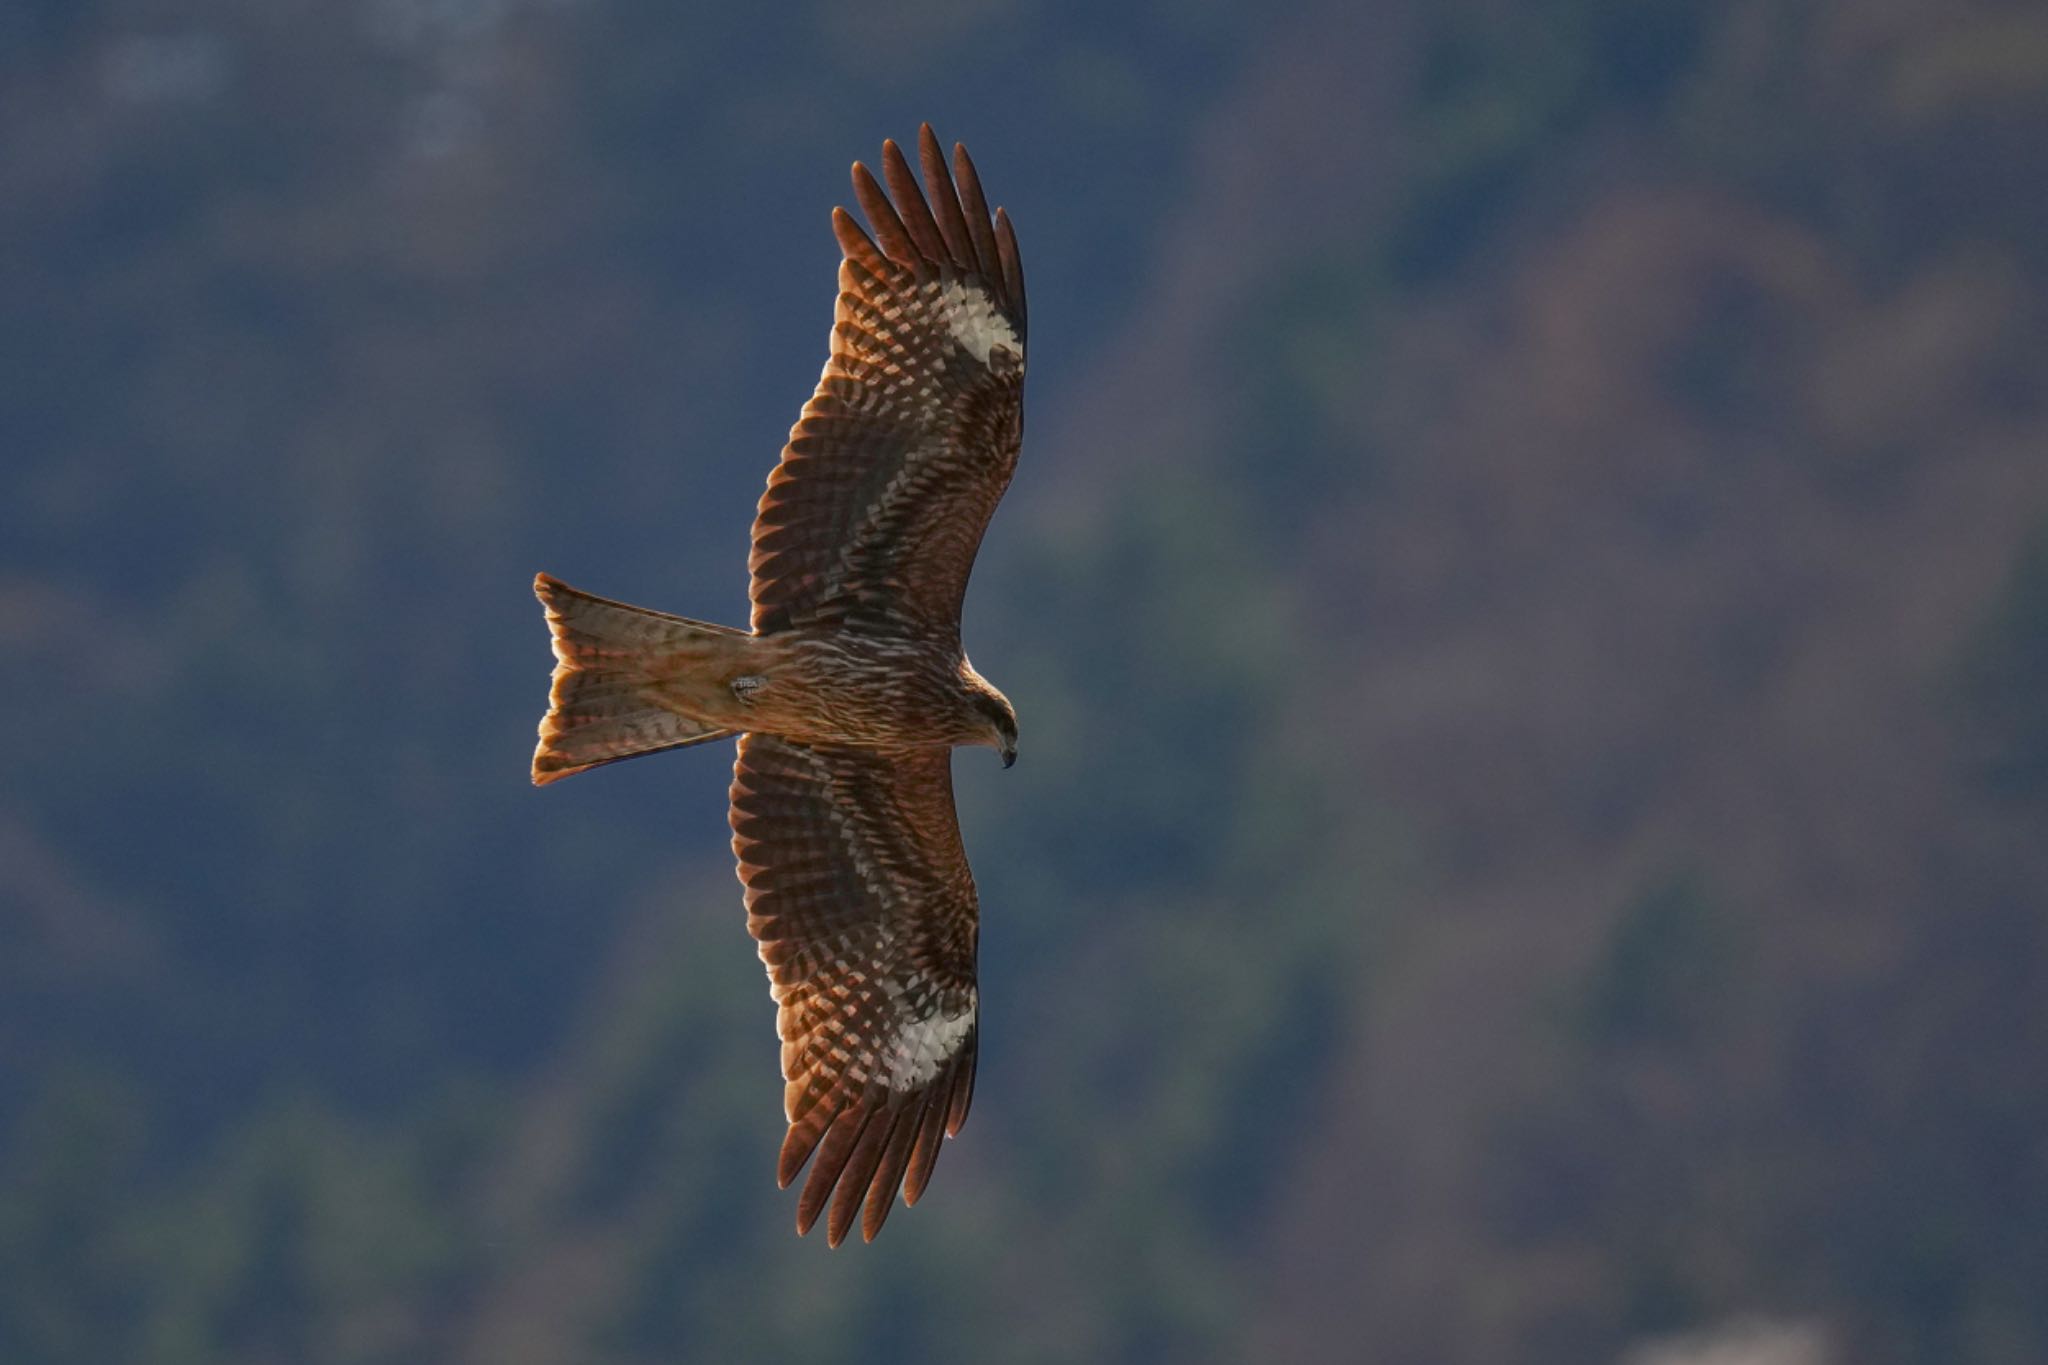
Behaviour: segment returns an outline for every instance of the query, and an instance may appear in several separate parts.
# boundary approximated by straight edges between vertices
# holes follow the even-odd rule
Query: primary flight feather
[[[537,785],[622,758],[739,735],[729,818],[748,917],[777,1002],[787,1125],[777,1176],[785,1187],[810,1163],[796,1213],[800,1234],[825,1213],[828,1243],[837,1246],[857,1218],[871,1240],[900,1195],[911,1205],[923,1194],[943,1139],[958,1133],[972,1096],[977,1044],[977,900],[952,801],[950,754],[955,745],[987,745],[1014,762],[1018,727],[1010,702],[971,667],[960,644],[961,602],[980,540],[1015,468],[1020,446],[1026,324],[1024,285],[1013,228],[1001,208],[991,215],[972,161],[956,144],[950,167],[928,125],[918,137],[923,188],[895,143],[883,143],[882,180],[855,162],[852,182],[868,231],[842,208],[831,219],[842,254],[830,356],[759,502],[749,559],[752,631],[721,627],[598,598],[538,575],[558,665],[532,768]]]

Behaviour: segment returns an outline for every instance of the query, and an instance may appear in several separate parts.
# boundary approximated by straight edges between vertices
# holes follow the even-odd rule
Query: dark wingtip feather
[[[847,1163],[871,1123],[873,1112],[870,1106],[856,1105],[840,1113],[826,1131],[800,1195],[797,1213],[799,1235],[806,1234],[824,1208]],[[829,1236],[831,1229],[828,1222],[828,1241],[836,1247],[839,1238]]]
[[[1018,325],[1019,336],[1023,335],[1026,316],[1025,288],[1020,255],[1013,226],[1005,209],[998,207],[995,212],[995,233],[1001,269],[1001,276],[1009,307]]]
[[[935,1087],[927,1095],[916,1138],[905,1177],[903,1190],[905,1206],[915,1206],[928,1184],[944,1140],[944,1129],[948,1108],[949,1089],[944,1095]]]
[[[946,1131],[948,1137],[956,1136],[964,1124],[971,1104],[976,1064],[976,1040],[971,1033],[957,1060],[950,1095]]]
[[[790,1125],[778,1156],[777,1180],[779,1188],[788,1188],[812,1153],[822,1133],[822,1125],[802,1122]]]
[[[974,249],[974,267],[985,279],[994,280],[1000,278],[1000,261],[990,221],[990,211],[972,160],[963,144],[955,143],[954,148],[954,178],[960,194],[961,204]]]
[[[869,1188],[893,1130],[897,1110],[886,1109],[868,1115],[862,1125],[861,1136],[840,1173],[827,1220],[828,1246],[836,1247],[843,1241]]]
[[[902,151],[893,140],[885,140],[883,147],[883,167],[886,184],[903,225],[912,239],[920,257],[929,262],[942,262],[948,259],[948,250],[927,201],[926,193],[919,186]]]
[[[929,1090],[903,1106],[893,1127],[881,1161],[868,1191],[861,1222],[863,1241],[872,1242],[893,1210],[916,1139],[921,1128],[923,1114],[931,1102]]]
[[[918,253],[910,235],[882,187],[863,163],[854,162],[852,176],[857,200],[873,231],[874,238],[889,259],[907,267],[915,268],[919,261]]]
[[[886,258],[856,219],[842,207],[834,207],[832,214],[832,221],[835,237],[846,259],[860,265],[871,274],[880,275],[886,271]]]
[[[960,203],[958,193],[939,142],[928,123],[920,128],[919,147],[920,166],[941,234],[946,243],[950,260],[958,268],[971,270],[974,257],[973,244]]]

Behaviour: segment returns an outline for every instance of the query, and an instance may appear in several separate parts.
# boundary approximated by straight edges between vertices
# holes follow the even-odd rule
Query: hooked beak
[[[1008,769],[1014,765],[1017,755],[1017,750],[1013,747],[1004,747],[1001,752],[1004,769]]]

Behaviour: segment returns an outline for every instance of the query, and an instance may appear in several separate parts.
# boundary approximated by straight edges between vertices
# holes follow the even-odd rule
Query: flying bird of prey
[[[977,1051],[977,898],[954,811],[950,764],[954,745],[987,745],[1014,762],[1018,729],[1012,704],[971,666],[960,644],[961,607],[974,556],[1019,455],[1027,313],[1015,233],[1001,208],[991,215],[972,161],[956,143],[950,167],[928,125],[918,138],[923,190],[894,142],[883,143],[883,184],[856,162],[852,185],[873,236],[842,208],[831,219],[842,254],[830,355],[759,501],[750,554],[751,632],[713,625],[594,597],[542,573],[536,580],[558,660],[531,772],[538,785],[620,758],[739,736],[729,818],[747,912],[777,1003],[787,1129],[777,1173],[784,1187],[810,1162],[796,1217],[800,1235],[827,1209],[827,1242],[838,1246],[859,1212],[864,1239],[874,1238],[900,1194],[911,1205],[924,1193],[943,1139],[957,1134],[969,1109]]]

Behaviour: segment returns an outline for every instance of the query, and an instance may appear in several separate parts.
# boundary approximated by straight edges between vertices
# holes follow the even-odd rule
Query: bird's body
[[[532,775],[541,784],[617,759],[739,735],[730,821],[749,918],[778,1003],[788,1131],[778,1173],[785,1186],[811,1161],[797,1213],[801,1232],[831,1203],[826,1235],[836,1246],[858,1213],[866,1238],[878,1231],[900,1189],[907,1204],[921,1195],[943,1138],[959,1131],[972,1092],[978,1025],[978,903],[951,803],[951,748],[983,744],[1014,760],[1018,727],[1010,703],[970,666],[960,644],[960,604],[981,536],[1010,478],[1020,446],[1025,323],[1023,287],[1014,235],[1001,209],[991,218],[971,162],[956,145],[951,172],[928,127],[921,132],[922,191],[894,143],[883,145],[888,192],[856,162],[854,185],[875,240],[838,209],[833,224],[844,254],[830,360],[770,479],[755,522],[751,557],[752,630],[736,630],[599,598],[539,576],[558,663]]]
[[[984,743],[989,719],[978,703],[992,692],[957,649],[949,650],[940,642],[868,634],[837,627],[750,638],[741,653],[739,701],[719,711],[730,729],[771,733],[797,742],[875,747],[960,746]]]

